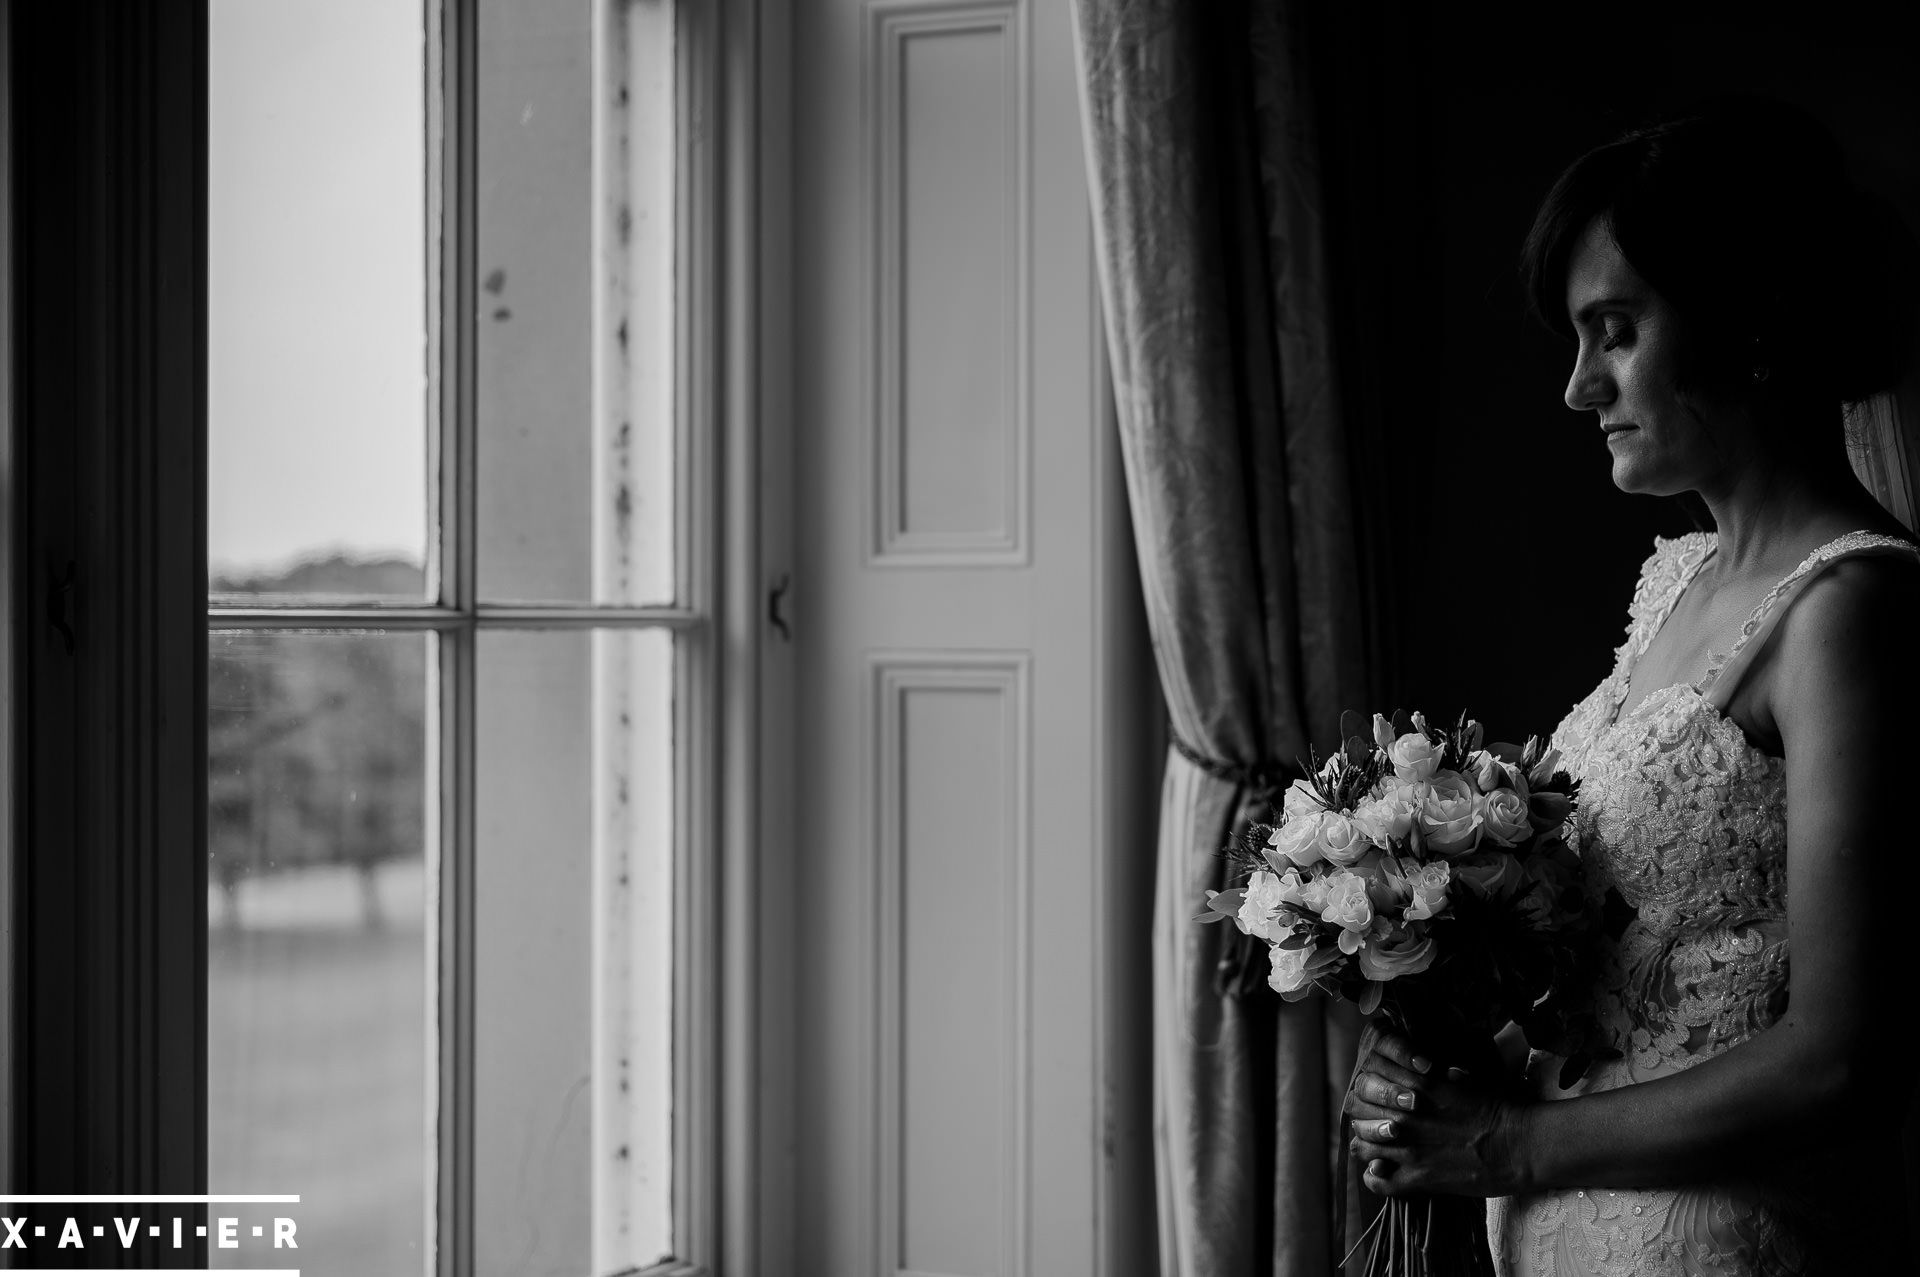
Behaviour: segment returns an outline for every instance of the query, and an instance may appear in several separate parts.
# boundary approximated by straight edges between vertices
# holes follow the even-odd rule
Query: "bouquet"
[[[1244,933],[1270,945],[1270,986],[1289,1002],[1317,993],[1346,999],[1472,1072],[1499,1068],[1492,1038],[1506,1022],[1519,1022],[1531,1043],[1569,1055],[1565,1086],[1593,1059],[1591,1021],[1576,1007],[1589,975],[1583,963],[1593,922],[1577,859],[1561,833],[1577,800],[1577,785],[1562,769],[1550,741],[1532,737],[1524,747],[1483,743],[1483,727],[1463,714],[1450,730],[1435,730],[1420,713],[1362,720],[1350,712],[1343,719],[1344,747],[1284,791],[1278,825],[1254,824],[1235,850],[1248,875],[1244,886],[1208,894],[1212,920],[1231,918]],[[1400,1275],[1489,1272],[1491,1266],[1479,1204],[1441,1198],[1424,1203],[1419,1224],[1411,1201],[1391,1198],[1362,1238],[1374,1237],[1367,1272]]]

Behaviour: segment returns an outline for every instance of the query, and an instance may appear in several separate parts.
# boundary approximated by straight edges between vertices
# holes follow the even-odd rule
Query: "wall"
[[[1315,63],[1346,308],[1342,332],[1350,401],[1370,420],[1372,455],[1358,478],[1386,583],[1375,598],[1386,700],[1448,714],[1468,705],[1502,737],[1547,729],[1604,674],[1622,634],[1634,575],[1656,532],[1671,536],[1694,526],[1674,500],[1623,495],[1611,486],[1604,445],[1590,418],[1561,404],[1572,348],[1526,320],[1514,265],[1537,202],[1566,163],[1636,122],[1724,90],[1760,91],[1805,105],[1837,129],[1863,182],[1887,195],[1920,228],[1920,57],[1894,17],[1796,7],[1792,22],[1744,16],[1738,29],[1701,20],[1626,21],[1591,10],[1532,6],[1523,23],[1461,7],[1439,20],[1406,6],[1373,3],[1317,12]],[[1478,622],[1440,626],[1424,618],[1482,617]]]

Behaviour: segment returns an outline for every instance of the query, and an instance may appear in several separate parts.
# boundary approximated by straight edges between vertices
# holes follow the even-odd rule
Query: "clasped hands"
[[[1524,1188],[1516,1146],[1525,1106],[1458,1069],[1443,1069],[1416,1053],[1406,1039],[1383,1031],[1354,1080],[1345,1102],[1354,1156],[1363,1160],[1366,1188],[1379,1195],[1452,1194],[1483,1197],[1509,1195]]]

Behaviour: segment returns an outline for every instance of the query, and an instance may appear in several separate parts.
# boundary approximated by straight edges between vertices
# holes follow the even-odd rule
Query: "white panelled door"
[[[1142,700],[1144,660],[1104,382],[1069,5],[1063,0],[794,0],[793,17],[795,648],[797,743],[797,1222],[793,1271],[823,1277],[1042,1277],[1134,1271],[1144,1256],[1111,1256],[1112,1211],[1146,1182],[1112,1141],[1113,1098],[1141,1085],[1111,1049],[1128,1004],[1102,958],[1116,891],[1101,873],[1109,857],[1151,846],[1151,830],[1114,827],[1120,777],[1137,790]]]

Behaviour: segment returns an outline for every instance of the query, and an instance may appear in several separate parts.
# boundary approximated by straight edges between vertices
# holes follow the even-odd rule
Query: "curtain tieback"
[[[1273,806],[1291,781],[1303,774],[1297,766],[1266,759],[1251,763],[1230,762],[1209,757],[1185,742],[1178,734],[1169,732],[1169,741],[1174,751],[1195,768],[1212,777],[1244,789],[1269,806]]]
[[[1201,772],[1246,791],[1264,808],[1258,818],[1271,820],[1282,793],[1291,780],[1302,774],[1300,768],[1266,760],[1250,764],[1229,762],[1205,756],[1170,731],[1169,738],[1173,750]],[[1266,944],[1233,928],[1215,964],[1214,985],[1217,995],[1238,998],[1266,984],[1269,964]]]

